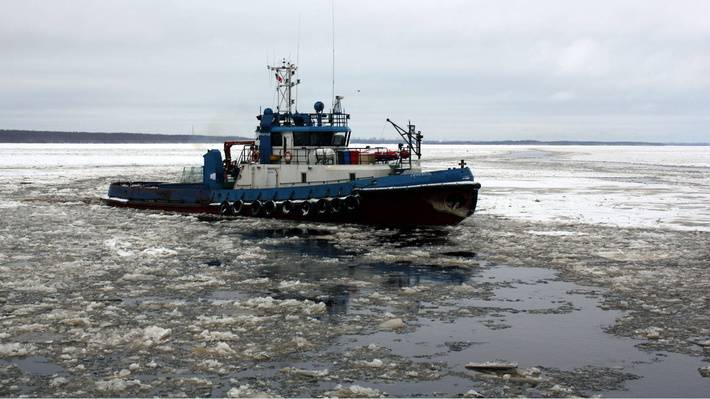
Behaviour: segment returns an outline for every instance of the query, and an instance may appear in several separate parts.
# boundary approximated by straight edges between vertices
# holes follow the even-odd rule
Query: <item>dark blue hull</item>
[[[120,182],[111,184],[105,203],[115,206],[145,209],[156,209],[180,212],[215,213],[230,216],[236,214],[243,216],[268,217],[297,220],[308,220],[388,225],[449,225],[457,223],[474,213],[480,184],[474,182],[472,174],[468,168],[413,174],[394,175],[377,178],[367,178],[336,183],[262,189],[211,189],[202,184],[173,184],[149,182],[137,183]]]

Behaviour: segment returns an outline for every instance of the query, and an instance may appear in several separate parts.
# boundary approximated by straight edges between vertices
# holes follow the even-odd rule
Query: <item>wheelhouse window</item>
[[[333,136],[332,145],[335,146],[345,146],[346,142],[346,138],[345,133],[335,133]]]
[[[293,132],[293,140],[294,146],[309,146],[320,147],[338,145],[334,143],[334,133],[330,132]],[[341,139],[344,143],[344,137]]]
[[[284,145],[284,140],[283,136],[281,132],[274,132],[272,133],[271,134],[271,146],[274,147],[279,147]]]

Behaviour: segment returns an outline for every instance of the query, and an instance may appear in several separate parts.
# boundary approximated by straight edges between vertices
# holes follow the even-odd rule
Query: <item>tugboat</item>
[[[336,96],[329,113],[321,100],[314,103],[314,113],[301,113],[296,110],[292,89],[301,82],[296,77],[297,66],[285,60],[280,65],[267,67],[275,76],[278,101],[276,112],[267,107],[257,117],[256,140],[224,142],[224,160],[219,150],[211,148],[204,156],[204,167],[183,170],[183,177],[179,183],[145,182],[113,182],[103,202],[112,206],[185,212],[211,213],[229,217],[241,216],[381,225],[454,225],[474,213],[480,186],[463,160],[458,166],[444,170],[423,172],[420,165],[422,135],[410,122],[405,129],[387,119],[404,141],[395,149],[368,146],[357,148],[349,146],[351,131],[348,125],[350,114],[343,112],[341,96]],[[237,156],[232,157],[232,149],[241,147]]]

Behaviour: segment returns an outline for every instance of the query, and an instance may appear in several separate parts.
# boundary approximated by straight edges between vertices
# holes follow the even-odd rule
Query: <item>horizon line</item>
[[[107,141],[92,141],[87,137],[80,141],[72,141],[70,136],[109,136],[129,138],[125,141],[111,140],[110,143],[130,143],[134,142],[147,143],[150,138],[155,139],[159,142],[171,142],[175,143],[196,141],[207,142],[212,140],[233,139],[251,139],[245,136],[233,135],[210,134],[158,133],[108,132],[58,131],[11,129],[0,129],[0,143],[101,143]],[[520,145],[531,144],[570,145],[578,144],[583,145],[622,145],[677,146],[710,146],[710,142],[663,142],[636,140],[609,140],[571,139],[494,139],[486,140],[464,139],[431,139],[423,144],[516,144]],[[367,138],[353,137],[349,142],[356,143],[396,143],[400,141],[395,138],[387,139],[372,137]],[[33,137],[20,138],[16,136],[23,134],[28,134]],[[7,140],[5,136],[9,134],[15,136]],[[136,141],[131,141],[132,138],[144,140]],[[178,141],[170,141],[174,138]]]

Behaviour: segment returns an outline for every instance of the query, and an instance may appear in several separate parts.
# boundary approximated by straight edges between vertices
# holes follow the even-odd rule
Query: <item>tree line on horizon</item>
[[[0,130],[0,143],[136,143],[212,143],[233,140],[251,140],[251,138],[236,136],[200,135],[114,132],[110,133],[86,132],[45,131],[27,130]],[[632,141],[602,141],[580,140],[553,140],[549,141],[541,140],[427,140],[424,144],[466,144],[509,145],[656,145],[710,145],[710,143],[667,143]],[[395,139],[369,138],[353,138],[350,142],[362,144],[379,144],[396,143],[400,141]]]

